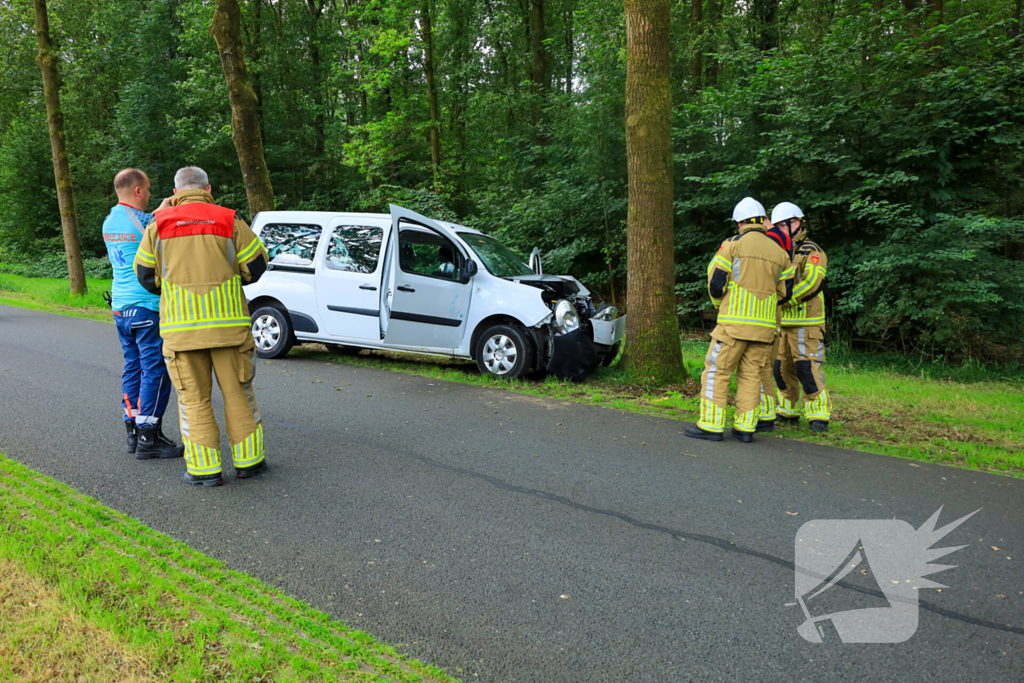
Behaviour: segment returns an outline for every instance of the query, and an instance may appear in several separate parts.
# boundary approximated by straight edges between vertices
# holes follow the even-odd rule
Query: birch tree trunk
[[[41,73],[44,86],[44,94],[55,179],[69,278],[70,292],[74,295],[84,295],[87,290],[78,231],[71,178],[66,147],[64,124],[59,95],[60,85],[56,61],[50,37],[46,0],[33,0],[35,15],[35,29],[38,47],[38,53],[35,61]]]
[[[627,258],[628,292],[627,344],[624,357],[625,366],[636,377],[661,383],[679,380],[683,370],[676,306],[673,249],[673,159],[671,143],[671,105],[669,44],[670,0],[625,0],[627,53],[626,102],[626,145],[628,173]]]
[[[257,99],[247,71],[241,39],[241,15],[237,0],[216,0],[214,15],[209,32],[216,41],[227,88],[232,115],[232,137],[239,161],[247,196],[250,219],[259,212],[274,209],[273,191],[265,159],[260,130]]]

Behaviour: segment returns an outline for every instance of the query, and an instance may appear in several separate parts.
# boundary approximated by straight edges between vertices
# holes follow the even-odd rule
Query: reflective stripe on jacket
[[[166,350],[179,351],[243,345],[250,334],[249,311],[242,287],[253,278],[248,266],[258,259],[268,260],[263,246],[244,221],[237,218],[234,211],[214,204],[209,193],[201,190],[186,190],[175,195],[172,207],[158,212],[146,230],[136,256],[135,265],[140,281],[148,274],[160,291],[160,322]]]
[[[827,258],[820,246],[813,242],[805,239],[798,243],[795,248],[793,264],[796,271],[796,282],[793,289],[792,301],[782,308],[782,327],[817,326],[824,326],[825,318],[824,296],[821,291],[827,271]]]

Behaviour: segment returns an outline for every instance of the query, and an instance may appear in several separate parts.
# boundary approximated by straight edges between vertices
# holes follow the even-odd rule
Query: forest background
[[[952,358],[1019,360],[1024,327],[1024,73],[1020,0],[860,2],[823,0],[695,0],[670,4],[677,308],[683,330],[711,329],[714,315],[705,291],[705,266],[720,241],[734,230],[727,220],[737,200],[751,194],[768,206],[793,200],[807,212],[810,233],[829,253],[827,296],[832,334],[860,345]],[[626,266],[627,170],[625,136],[626,33],[622,3],[592,0],[242,0],[242,35],[277,209],[381,211],[391,202],[491,232],[525,255],[539,245],[547,272],[572,274],[628,312]],[[210,26],[214,3],[208,0],[51,0],[50,29],[61,75],[61,97],[81,243],[94,271],[103,269],[102,221],[114,201],[111,178],[120,167],[139,166],[151,176],[155,199],[170,194],[175,169],[191,163],[208,170],[218,202],[245,211],[247,204],[232,133],[227,88]],[[0,148],[0,270],[67,276],[30,2],[0,0]]]

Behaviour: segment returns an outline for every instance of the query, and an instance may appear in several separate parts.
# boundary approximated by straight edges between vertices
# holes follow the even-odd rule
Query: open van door
[[[390,210],[392,224],[388,240],[381,291],[380,325],[382,338],[387,346],[450,353],[460,346],[466,331],[472,289],[471,280],[476,271],[476,263],[459,245],[458,239],[445,227],[422,215],[392,204]]]

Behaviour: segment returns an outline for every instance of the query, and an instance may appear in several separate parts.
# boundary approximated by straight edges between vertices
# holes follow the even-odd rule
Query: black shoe
[[[250,467],[240,468],[236,468],[236,473],[239,478],[248,478],[265,471],[267,468],[267,462],[265,458],[257,464]]]
[[[712,432],[704,430],[694,425],[686,427],[684,434],[688,437],[712,441],[722,441],[723,437],[721,433]]]
[[[734,427],[731,431],[731,435],[736,439],[744,443],[751,443],[753,440],[753,433],[744,432],[739,430]]]
[[[205,475],[195,475],[186,471],[183,475],[182,480],[187,483],[192,484],[200,484],[209,487],[219,486],[223,484],[222,473],[218,473]]]
[[[809,422],[810,426],[812,432],[819,433],[823,433],[827,432],[828,428],[828,421],[818,420],[813,420]]]
[[[158,458],[165,459],[182,457],[184,453],[184,446],[175,444],[164,436],[159,425],[152,424],[138,426],[138,443],[135,455],[137,459],[145,459]]]
[[[135,421],[133,420],[125,420],[124,422],[127,432],[127,446],[129,454],[135,454],[137,449],[138,435]]]
[[[780,415],[777,415],[777,420],[781,420],[783,422],[787,424],[794,425],[798,424],[799,420],[799,416],[792,417]]]
[[[756,433],[769,433],[774,431],[775,424],[774,420],[759,420],[755,429]]]

